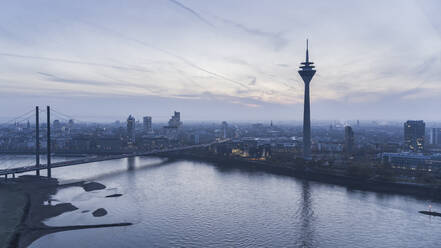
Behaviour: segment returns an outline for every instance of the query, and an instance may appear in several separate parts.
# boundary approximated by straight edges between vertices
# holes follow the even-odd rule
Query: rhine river
[[[108,186],[103,190],[85,192],[81,187],[62,188],[53,198],[53,204],[60,202],[69,202],[80,209],[47,220],[45,224],[53,226],[132,222],[132,226],[62,232],[44,236],[30,246],[35,248],[58,247],[209,247],[424,247],[441,247],[441,218],[419,214],[418,210],[427,210],[430,204],[435,211],[441,212],[441,203],[408,196],[360,191],[345,187],[254,171],[216,166],[210,163],[187,161],[172,161],[161,158],[139,158],[125,159],[87,164],[53,170],[53,175],[63,183],[81,180],[95,181]],[[32,156],[10,157],[0,156],[0,168],[32,162]],[[108,215],[96,218],[90,213],[99,208],[106,208]],[[124,195],[117,198],[105,198],[105,195],[120,193]]]

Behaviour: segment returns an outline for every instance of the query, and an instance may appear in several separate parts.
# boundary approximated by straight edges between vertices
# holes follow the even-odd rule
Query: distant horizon
[[[421,120],[425,122],[426,126],[435,124],[441,126],[441,120],[408,119],[312,119],[311,121],[312,126],[328,126],[332,124],[356,126],[356,122],[359,121],[361,126],[382,125],[402,125],[409,120]],[[224,120],[229,124],[262,124],[268,127],[272,122],[274,126],[276,125],[285,125],[302,126],[303,119],[294,119],[290,120],[286,119],[257,119],[253,120],[239,119],[235,120],[231,119],[186,119],[186,115],[181,112],[181,120],[185,126],[185,124],[221,124]],[[113,119],[109,118],[95,119],[91,116],[83,116],[83,119],[73,117],[74,123],[87,124],[113,124],[118,121],[125,125],[129,114],[127,116]],[[150,115],[140,115],[130,114],[135,118],[136,122],[142,124],[144,116],[148,116],[152,117],[153,126],[162,125],[166,125],[171,116],[167,117],[159,118]],[[0,116],[0,126],[7,124],[13,124],[14,122],[11,117]],[[70,119],[66,118],[60,118],[56,115],[51,114],[51,122],[58,120],[63,123],[67,123]],[[33,112],[30,118],[27,118],[18,122],[18,123],[23,124],[27,123],[27,119],[33,125],[35,122],[35,116]],[[46,115],[43,111],[40,115],[40,125],[46,124]]]

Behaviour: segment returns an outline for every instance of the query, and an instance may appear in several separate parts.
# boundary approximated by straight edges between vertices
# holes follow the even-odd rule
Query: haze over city
[[[0,119],[5,120],[37,105],[50,105],[83,120],[98,121],[124,120],[129,113],[140,117],[147,112],[156,120],[167,120],[171,111],[180,110],[187,120],[301,120],[303,108],[303,83],[297,72],[299,62],[304,60],[305,39],[310,38],[310,55],[318,70],[311,86],[311,118],[324,120],[367,119],[402,120],[410,119],[439,120],[433,113],[439,111],[441,87],[441,22],[440,1],[239,1],[166,0],[136,1],[91,1],[4,1],[0,10],[0,104],[4,107]]]
[[[282,247],[323,248],[384,247],[439,247],[441,228],[441,41],[441,2],[433,0],[310,0],[85,0],[71,1],[49,0],[13,0],[0,3],[0,203],[0,248],[193,247]]]

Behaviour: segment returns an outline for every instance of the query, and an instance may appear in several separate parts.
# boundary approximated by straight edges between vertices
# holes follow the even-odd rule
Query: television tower
[[[304,154],[304,158],[308,160],[311,156],[311,132],[310,109],[310,83],[316,71],[313,65],[314,63],[309,61],[308,40],[307,38],[306,43],[306,61],[301,63],[300,69],[298,72],[302,78],[304,82],[305,86],[304,101],[304,107],[303,128],[303,132]]]

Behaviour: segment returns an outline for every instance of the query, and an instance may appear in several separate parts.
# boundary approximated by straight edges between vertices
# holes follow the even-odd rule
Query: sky
[[[15,0],[1,2],[0,11],[0,120],[6,120],[36,107],[49,105],[58,111],[85,121],[99,121],[124,120],[130,113],[138,119],[149,114],[154,120],[167,120],[175,110],[180,111],[183,120],[276,121],[302,120],[304,84],[297,72],[299,64],[305,59],[305,39],[310,40],[310,59],[315,63],[317,72],[311,83],[311,116],[313,120],[405,120],[410,119],[441,120],[441,0],[354,1],[232,0],[213,1],[201,0],[104,0]]]

